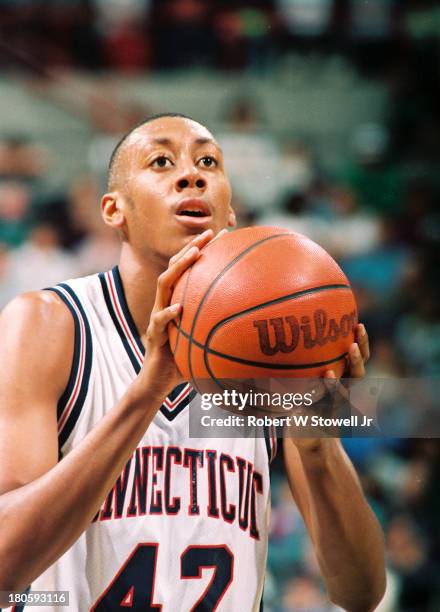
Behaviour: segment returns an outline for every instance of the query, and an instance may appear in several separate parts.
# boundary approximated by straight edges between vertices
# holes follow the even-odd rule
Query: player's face
[[[222,152],[208,130],[196,122],[182,118],[166,117],[147,123],[131,135],[123,160],[126,178],[120,192],[123,202],[123,210],[126,224],[123,228],[129,243],[140,254],[148,258],[154,255],[167,260],[196,235],[211,227],[216,233],[225,227],[235,225],[235,219],[230,205],[231,195],[229,182],[225,173]]]

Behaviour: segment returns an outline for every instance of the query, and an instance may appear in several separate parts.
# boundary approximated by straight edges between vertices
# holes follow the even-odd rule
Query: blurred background
[[[361,317],[369,330],[372,353],[368,376],[382,378],[440,376],[440,286],[438,279],[440,252],[440,4],[423,0],[0,0],[0,307],[21,291],[45,287],[64,279],[110,268],[118,260],[119,240],[101,223],[98,203],[105,186],[108,157],[121,135],[152,112],[182,112],[209,126],[223,146],[241,225],[259,224],[280,225],[306,234],[326,248],[339,261],[355,288]],[[343,443],[360,473],[364,488],[387,536],[388,589],[379,611],[440,611],[439,569],[440,565],[440,445],[437,439],[347,439]],[[312,549],[282,474],[282,459],[278,457],[273,470],[273,510],[269,561],[265,592],[265,609],[276,612],[335,610],[327,601]]]

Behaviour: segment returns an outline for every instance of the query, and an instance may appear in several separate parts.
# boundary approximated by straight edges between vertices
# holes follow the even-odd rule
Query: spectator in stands
[[[315,206],[311,194],[311,189],[301,190],[294,189],[285,199],[282,210],[278,213],[269,211],[261,219],[265,224],[283,227],[306,235],[329,251],[337,259],[348,258],[369,253],[381,245],[381,223],[377,216],[359,209],[354,193],[348,189],[340,186],[335,185],[328,190],[326,203],[322,199]]]
[[[79,275],[86,275],[113,268],[118,262],[121,245],[116,234],[103,225],[100,218],[95,225],[89,228],[89,232],[81,242],[75,251],[77,266],[78,264]]]
[[[398,211],[402,198],[404,185],[402,173],[388,158],[388,134],[384,126],[377,124],[364,124],[357,127],[353,136],[353,147],[354,157],[343,170],[342,181],[354,191],[361,207],[365,210],[375,211],[381,215],[393,215]]]
[[[433,179],[425,174],[421,174],[410,179],[407,183],[401,204],[400,213],[393,223],[395,240],[401,243],[416,249],[425,238],[426,223],[430,217],[436,210],[437,201]],[[432,223],[430,225],[432,229]]]
[[[438,568],[428,560],[427,548],[422,536],[411,516],[397,515],[391,522],[387,531],[387,548],[389,563],[396,573],[400,580],[398,603],[399,612],[412,612],[416,610],[435,610],[434,598],[435,594],[432,590],[432,585],[435,581],[435,576],[438,576]]]
[[[11,247],[19,246],[25,239],[28,232],[30,221],[31,191],[29,186],[25,183],[16,181],[9,180],[4,182],[0,182],[0,242]]]
[[[264,7],[242,5],[240,6],[224,8],[215,13],[213,23],[216,43],[215,64],[220,68],[227,70],[251,69],[251,71],[262,72],[272,67],[275,47],[272,29],[272,13]]]
[[[0,138],[0,178],[17,179],[32,181],[42,177],[47,168],[49,158],[47,150],[43,145],[31,142],[29,138],[25,136],[16,134]]]
[[[276,7],[283,30],[286,35],[287,49],[294,48],[297,50],[314,51],[319,48],[322,43],[325,43],[331,31],[334,7],[334,0],[276,0]]]
[[[108,165],[112,151],[123,134],[127,132],[134,125],[139,123],[146,117],[155,113],[148,104],[143,102],[127,101],[121,98],[119,89],[110,84],[106,87],[100,85],[99,96],[89,98],[88,117],[93,131],[88,148],[88,164],[90,171],[98,177],[103,191],[107,181]]]
[[[15,295],[24,292],[39,289],[56,284],[64,279],[73,277],[78,275],[78,268],[74,258],[59,246],[60,241],[56,229],[49,223],[40,223],[35,225],[30,232],[28,240],[19,247],[10,253],[9,271],[10,286],[9,290]]]
[[[305,575],[300,575],[291,579],[287,584],[282,603],[282,608],[283,612],[315,611],[324,612],[329,612],[338,609],[330,603],[318,582],[312,577]]]
[[[148,20],[152,3],[151,0],[93,0],[97,17],[96,21],[101,35],[101,46],[106,65],[113,70],[127,72],[138,72],[151,65],[152,59],[151,38],[149,34]]]
[[[10,252],[7,245],[3,243],[0,243],[0,309],[4,307],[16,294],[13,285],[11,277],[10,260]]]
[[[118,235],[103,224],[99,207],[100,185],[93,175],[78,176],[70,185],[68,203],[69,225],[71,229],[71,246],[80,275],[84,275],[98,272],[112,268],[117,262],[121,245]]]
[[[275,206],[280,196],[280,187],[277,180],[281,158],[279,146],[271,132],[266,129],[260,117],[260,113],[255,102],[246,97],[234,101],[226,113],[225,131],[218,133],[218,139],[223,149],[227,170],[232,185],[233,191],[247,209],[255,218],[259,216],[269,207]]]
[[[328,241],[329,237],[330,224],[329,221],[316,212],[312,210],[308,193],[303,193],[294,191],[287,195],[280,211],[271,211],[269,208],[266,214],[261,217],[261,223],[283,228],[306,235],[311,239],[320,244],[327,249],[329,245]]]
[[[213,40],[207,0],[166,0],[158,6],[154,24],[155,42],[155,64],[157,68],[202,67],[210,65],[212,60]]]
[[[395,340],[406,366],[409,375],[440,376],[440,321],[438,287],[433,287],[430,279],[422,279],[418,286],[417,295],[414,295],[413,309],[401,317],[397,323]]]
[[[359,0],[348,0],[348,37],[350,41],[350,51],[359,68],[367,75],[375,74],[384,75],[395,57],[395,44],[398,31],[399,15],[402,3],[395,0],[370,0],[366,2]]]
[[[213,26],[215,37],[215,65],[221,69],[227,71],[238,71],[246,68],[248,59],[247,52],[247,45],[244,30],[243,23],[238,10],[226,7],[217,12],[213,19]]]
[[[331,190],[328,236],[325,242],[328,249],[336,259],[350,257],[370,253],[382,245],[382,231],[381,220],[374,211],[362,210],[359,205],[355,193],[347,187],[335,185]]]

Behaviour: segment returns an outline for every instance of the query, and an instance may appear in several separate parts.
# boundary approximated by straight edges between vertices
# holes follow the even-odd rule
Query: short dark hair
[[[137,124],[123,135],[118,142],[112,152],[109,162],[107,180],[108,188],[112,190],[114,175],[114,171],[119,154],[122,146],[135,130],[144,125],[153,121],[166,117],[177,117],[194,121],[196,121],[189,116],[179,113],[174,113],[169,112],[165,113],[160,113],[148,116],[144,120]]]

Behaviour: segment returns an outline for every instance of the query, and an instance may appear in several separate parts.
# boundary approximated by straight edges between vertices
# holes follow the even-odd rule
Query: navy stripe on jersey
[[[120,309],[118,312],[118,302],[116,298],[117,293],[115,290],[114,282],[112,279],[111,272],[100,273],[99,278],[101,285],[105,302],[108,310],[117,332],[118,333],[136,374],[140,372],[143,360],[144,351],[143,346],[140,356],[134,348],[133,343],[127,333],[127,328],[124,329],[124,324],[127,325],[122,316]]]
[[[86,313],[74,291],[67,284],[61,283],[55,287],[47,289],[56,293],[64,302],[73,316],[75,333],[73,362],[69,379],[67,386],[58,403],[57,411],[59,447],[63,446],[78,420],[87,393],[91,370],[93,349],[91,332]]]
[[[269,464],[271,461],[271,454],[270,437],[268,433],[267,427],[264,427],[264,435],[266,448]]]
[[[174,389],[164,401],[160,409],[162,413],[169,421],[173,421],[189,404],[197,394],[196,390],[191,387],[188,383],[182,383]],[[170,399],[174,395],[176,400],[172,401]]]
[[[118,267],[116,266],[110,271],[99,274],[100,281],[106,305],[112,320],[136,374],[140,371],[144,358],[145,350],[127,305],[124,291]],[[196,393],[188,383],[183,383],[176,387],[164,401],[160,409],[161,413],[170,421],[174,420],[188,405],[191,400],[195,397]]]
[[[135,324],[133,320],[127,304],[119,271],[118,266],[115,266],[111,272],[118,297],[118,301],[130,333],[132,340],[137,344],[137,350],[143,358],[145,354],[145,350],[142,342],[140,338]]]
[[[270,427],[271,431],[272,454],[271,462],[275,459],[277,453],[278,447],[277,431],[275,426],[271,425]]]
[[[264,428],[264,435],[268,457],[269,464],[273,461],[277,453],[277,435],[275,427],[272,425]]]
[[[23,612],[24,609],[26,604],[16,604],[18,605],[14,605],[11,609],[10,612]],[[31,585],[27,587],[23,592],[25,594],[29,593],[31,589]],[[0,611],[1,612],[1,608]]]

